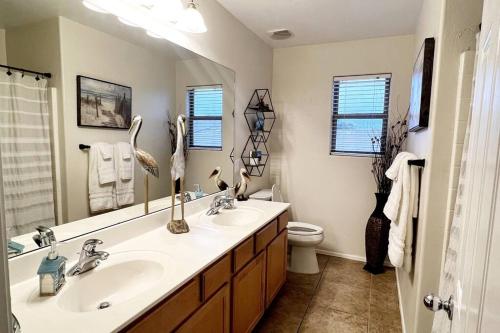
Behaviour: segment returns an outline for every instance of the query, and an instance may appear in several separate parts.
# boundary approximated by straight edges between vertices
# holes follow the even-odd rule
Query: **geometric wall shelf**
[[[260,177],[262,176],[269,157],[269,154],[264,138],[260,136],[258,136],[254,139],[251,134],[248,138],[241,156],[243,163],[250,176],[256,176]]]
[[[253,141],[259,141],[267,142],[276,119],[276,117],[271,99],[270,94],[268,89],[255,89],[255,90],[250,100],[244,113],[245,118]]]

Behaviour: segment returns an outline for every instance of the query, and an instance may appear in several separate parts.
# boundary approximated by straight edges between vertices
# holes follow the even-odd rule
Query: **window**
[[[188,87],[186,95],[186,103],[188,123],[188,136],[189,148],[194,149],[203,149],[222,150],[222,126],[223,104],[223,92],[222,85],[205,86]]]
[[[374,153],[384,154],[387,128],[391,74],[379,74],[375,75],[347,76],[333,77],[333,102],[331,147],[330,154],[372,155]],[[381,144],[373,146],[371,141],[375,136],[381,140]]]

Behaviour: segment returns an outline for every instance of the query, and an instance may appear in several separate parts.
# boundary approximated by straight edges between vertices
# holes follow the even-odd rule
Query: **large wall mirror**
[[[207,179],[216,166],[222,167],[224,180],[231,185],[233,181],[233,167],[230,157],[233,146],[233,114],[235,102],[234,90],[235,74],[232,70],[167,41],[146,35],[144,31],[126,25],[113,17],[89,11],[80,1],[36,0],[2,1],[0,5],[0,130],[0,154],[3,214],[7,225],[5,233],[10,241],[9,256],[15,256],[47,245],[47,233],[53,232],[59,241],[144,215],[145,188],[142,168],[134,159],[129,128],[135,116],[140,115],[143,121],[136,140],[137,147],[152,155],[159,165],[159,178],[148,176],[149,213],[170,207],[171,200],[170,162],[177,115],[186,115],[187,138],[185,189],[190,200],[219,191],[213,180]],[[30,71],[51,74],[50,78]]]

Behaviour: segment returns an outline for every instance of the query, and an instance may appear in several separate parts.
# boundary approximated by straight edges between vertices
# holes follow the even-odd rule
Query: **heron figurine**
[[[240,171],[240,180],[235,186],[235,194],[238,201],[245,201],[249,199],[245,196],[245,193],[247,189],[247,185],[251,180],[250,176],[245,168],[241,168]]]
[[[222,172],[222,170],[220,166],[217,166],[210,175],[209,178],[210,179],[214,179],[214,182],[221,192],[222,191],[226,190],[229,186],[228,185],[224,180],[220,179]]]
[[[133,119],[131,125],[129,129],[130,137],[130,143],[132,147],[135,158],[141,167],[144,173],[145,197],[145,214],[149,214],[149,185],[148,176],[151,175],[157,178],[159,177],[159,167],[157,162],[152,155],[147,152],[143,150],[138,148],[136,143],[137,137],[142,125],[142,118],[140,115],[136,115]]]
[[[184,115],[178,115],[176,125],[177,134],[176,149],[171,158],[171,219],[166,228],[172,233],[177,234],[189,232],[189,227],[187,223],[184,219],[184,211],[185,195],[184,186],[185,166],[184,143],[184,138],[186,134],[186,127],[185,125],[186,119]],[[177,221],[174,217],[175,203],[175,183],[177,179],[180,179],[180,195],[181,219]]]

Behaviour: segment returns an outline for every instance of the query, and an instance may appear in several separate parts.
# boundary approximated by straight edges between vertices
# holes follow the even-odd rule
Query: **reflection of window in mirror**
[[[223,105],[223,89],[221,84],[216,85],[187,87],[186,96],[186,108],[188,121],[189,149],[196,149],[222,150],[222,127]]]

